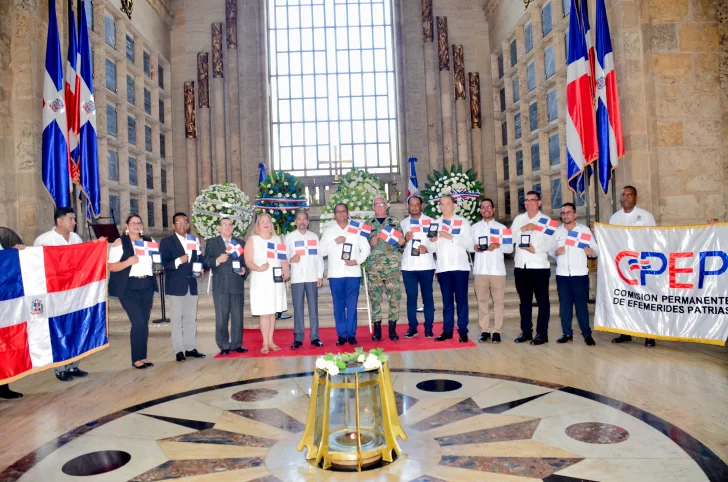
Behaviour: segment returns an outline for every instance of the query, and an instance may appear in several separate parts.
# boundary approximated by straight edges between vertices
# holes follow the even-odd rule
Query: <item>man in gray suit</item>
[[[248,350],[242,346],[244,289],[244,281],[247,270],[242,256],[243,252],[244,241],[233,236],[233,221],[229,218],[221,218],[218,228],[220,235],[207,241],[204,258],[206,267],[212,271],[212,288],[216,319],[216,342],[221,351],[220,355],[227,355],[232,350],[239,353],[244,353]],[[228,330],[228,322],[231,318],[231,336]],[[236,265],[240,266],[238,271],[233,271]]]

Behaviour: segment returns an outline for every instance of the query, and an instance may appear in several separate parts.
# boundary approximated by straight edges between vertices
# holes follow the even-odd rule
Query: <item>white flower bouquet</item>
[[[234,184],[213,184],[202,191],[195,201],[192,216],[192,225],[200,236],[205,239],[209,239],[219,235],[218,226],[221,219],[226,217],[232,220],[234,227],[234,235],[240,237],[244,236],[251,222],[253,214],[248,196]]]
[[[336,192],[328,201],[323,209],[321,217],[321,233],[333,222],[335,205],[339,203],[344,203],[348,206],[351,219],[364,219],[373,217],[372,203],[375,197],[380,196],[385,196],[384,191],[384,187],[377,177],[372,174],[365,171],[354,168],[349,172],[343,176]]]
[[[368,353],[364,352],[363,348],[359,347],[352,353],[336,354],[330,353],[316,360],[316,368],[326,372],[330,375],[334,376],[347,369],[349,364],[361,365],[365,371],[378,370],[388,359],[388,355],[384,354],[382,348],[371,349]]]
[[[435,219],[443,215],[438,201],[444,196],[449,195],[455,199],[456,204],[455,213],[467,219],[471,224],[480,220],[479,207],[477,200],[482,194],[482,182],[478,180],[472,169],[463,172],[461,167],[453,166],[441,173],[436,170],[428,176],[428,181],[425,188],[422,192],[425,202],[425,214]]]

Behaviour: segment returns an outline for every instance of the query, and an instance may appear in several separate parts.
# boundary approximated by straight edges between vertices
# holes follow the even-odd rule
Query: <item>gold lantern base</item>
[[[397,441],[397,437],[407,441],[407,436],[400,424],[396,409],[396,404],[389,371],[386,362],[378,369],[376,378],[365,382],[359,382],[359,372],[349,373],[354,376],[354,383],[333,383],[329,373],[316,371],[314,375],[305,431],[297,447],[298,452],[308,448],[306,460],[314,460],[325,469],[352,471],[359,471],[377,467],[382,462],[393,462],[396,456],[401,454],[401,449]],[[330,399],[331,389],[354,389],[356,412],[356,430],[342,429],[330,430]],[[378,390],[381,403],[382,428],[378,428],[360,425],[359,407],[360,409],[359,388],[371,387]],[[321,416],[316,417],[318,397],[323,397],[324,408]],[[316,433],[319,434],[319,442],[315,443]]]

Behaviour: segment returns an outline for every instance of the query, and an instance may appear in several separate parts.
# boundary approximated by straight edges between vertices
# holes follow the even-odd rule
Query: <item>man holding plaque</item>
[[[503,322],[504,301],[506,270],[504,260],[504,254],[509,254],[513,252],[512,238],[507,238],[507,227],[494,219],[495,210],[493,202],[490,198],[483,198],[480,203],[480,213],[483,219],[474,225],[472,230],[474,243],[474,282],[478,307],[481,334],[478,340],[482,344],[492,337],[492,342],[497,343],[501,342],[500,333]],[[493,298],[494,316],[494,329],[490,328],[489,297]],[[511,242],[503,242],[506,238]]]
[[[212,270],[212,289],[216,320],[216,342],[221,351],[220,355],[228,355],[231,350],[242,354],[249,350],[242,347],[243,327],[244,281],[247,271],[243,257],[243,240],[233,237],[233,221],[226,217],[220,220],[218,228],[220,236],[208,239],[204,257],[204,265]],[[231,334],[227,328],[230,319]]]
[[[514,243],[518,243],[515,253],[515,282],[520,301],[521,333],[514,341],[519,344],[530,340],[532,345],[540,345],[548,342],[548,325],[550,316],[549,283],[551,265],[547,255],[554,245],[552,233],[556,230],[542,228],[541,220],[552,221],[548,217],[542,214],[540,210],[542,203],[540,195],[537,191],[529,191],[526,196],[525,205],[526,212],[515,217],[511,227]],[[536,332],[536,337],[533,339],[532,304],[534,293],[538,304],[538,312]]]
[[[401,299],[400,276],[400,253],[405,241],[400,224],[396,218],[387,215],[388,203],[384,197],[378,195],[373,201],[374,218],[369,219],[366,223],[372,226],[372,233],[369,241],[371,248],[367,273],[367,279],[369,283],[369,292],[372,308],[372,316],[373,328],[372,341],[381,341],[382,311],[381,306],[385,294],[389,301],[388,325],[389,325],[388,335],[391,341],[400,340],[395,330],[399,317],[399,307]]]
[[[357,326],[357,306],[362,273],[360,265],[366,261],[370,253],[367,231],[358,223],[350,223],[348,207],[343,203],[338,203],[334,207],[335,222],[324,231],[321,240],[321,256],[328,256],[328,274],[333,301],[335,322],[338,338],[337,347],[348,343],[355,346],[358,342],[355,337]]]
[[[203,264],[201,257],[199,240],[195,235],[189,234],[189,224],[187,215],[181,211],[173,215],[173,224],[174,234],[164,238],[160,242],[160,250],[166,278],[165,292],[169,305],[173,347],[177,362],[184,362],[187,357],[204,358],[206,355],[197,351],[195,342],[196,336],[196,320],[198,301],[198,291],[197,280],[202,277]]]
[[[405,245],[401,265],[402,274],[407,300],[407,314],[409,329],[405,334],[405,338],[412,338],[418,335],[417,305],[418,297],[418,284],[421,291],[424,308],[424,316],[425,338],[434,338],[433,328],[434,316],[433,281],[435,269],[435,263],[429,244],[427,234],[433,220],[422,213],[423,200],[418,196],[411,196],[408,201],[408,211],[410,215],[401,222],[402,231],[405,235]]]
[[[562,344],[573,340],[572,320],[574,308],[576,309],[577,320],[586,344],[593,347],[595,343],[592,337],[589,322],[588,304],[589,284],[587,257],[593,258],[598,256],[598,248],[593,235],[589,228],[576,222],[577,215],[575,205],[571,203],[563,203],[561,210],[562,226],[557,230],[554,236],[555,245],[549,254],[557,260],[556,278],[560,304],[560,315],[563,334],[556,342]]]
[[[324,265],[323,258],[320,253],[318,235],[308,230],[309,219],[307,211],[298,211],[294,221],[297,229],[286,236],[285,242],[290,265],[291,292],[293,300],[294,314],[294,341],[290,348],[296,349],[302,346],[304,338],[304,297],[307,298],[310,324],[310,339],[312,346],[323,347],[323,343],[319,340],[318,325],[318,290],[323,284]]]

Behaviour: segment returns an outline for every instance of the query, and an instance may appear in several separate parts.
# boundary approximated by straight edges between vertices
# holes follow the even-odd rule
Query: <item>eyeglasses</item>
[[[384,207],[388,205],[385,203],[376,203],[372,206],[377,207]]]
[[[540,199],[534,198],[528,199],[528,198],[524,201],[527,202],[538,202],[539,200]]]
[[[561,212],[560,214],[561,216],[568,215],[573,215],[577,213],[574,212]]]
[[[128,225],[131,226],[141,226],[144,224],[141,222],[129,222]]]

